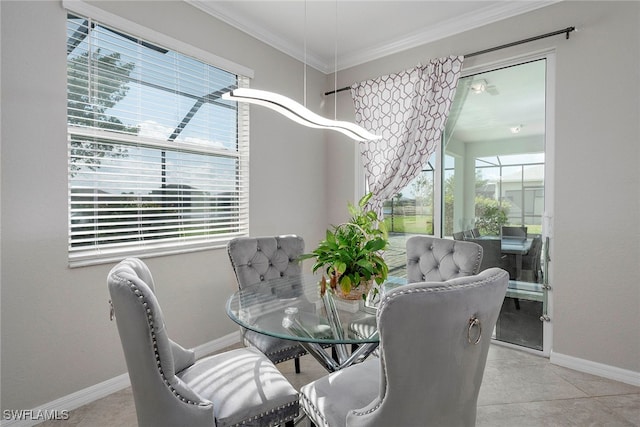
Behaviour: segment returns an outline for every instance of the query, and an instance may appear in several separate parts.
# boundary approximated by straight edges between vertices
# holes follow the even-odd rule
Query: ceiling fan
[[[470,81],[468,85],[469,89],[472,93],[477,94],[487,93],[493,96],[498,95],[499,92],[496,86],[488,83],[486,79],[476,79]]]

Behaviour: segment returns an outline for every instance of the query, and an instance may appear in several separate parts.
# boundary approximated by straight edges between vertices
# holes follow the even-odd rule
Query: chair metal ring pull
[[[482,327],[479,319],[475,317],[472,317],[469,321],[469,325],[467,333],[467,338],[469,343],[475,345],[476,345],[480,342],[482,335]],[[477,337],[474,341],[471,336],[472,334],[472,330],[474,326],[478,326],[478,331]]]

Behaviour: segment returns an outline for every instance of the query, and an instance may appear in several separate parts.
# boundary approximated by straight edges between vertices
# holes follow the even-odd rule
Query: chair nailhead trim
[[[157,362],[158,369],[164,384],[168,387],[172,394],[182,401],[188,404],[198,406],[207,406],[210,404],[203,402],[195,402],[181,395],[171,384],[164,374],[161,364],[159,352],[157,346],[157,341],[155,332],[152,312],[139,289],[133,283],[129,282],[130,289],[135,293],[142,302],[143,306],[146,308],[148,323],[151,332],[151,336],[155,358]],[[296,418],[299,414],[299,402],[294,401],[267,411],[258,415],[253,419],[257,420],[265,416],[290,407],[296,405],[298,408],[293,414],[278,420],[275,424],[269,424],[275,426],[279,425]],[[236,426],[246,425],[246,420]]]
[[[152,311],[144,297],[141,291],[137,288],[135,284],[128,282],[131,290],[142,302],[142,304],[145,309],[147,316],[148,327],[150,328],[154,354],[158,371],[164,383],[174,395],[182,401],[188,404],[200,406],[208,406],[208,403],[196,402],[190,400],[183,396],[174,388],[166,377],[162,368],[159,351],[157,346],[157,342],[153,319],[153,315]]]
[[[445,291],[452,287],[448,285],[444,285],[440,286],[416,289],[400,290],[396,291],[386,298],[382,300],[377,312],[376,318],[378,319],[384,307],[394,302],[397,297],[407,294],[428,293],[435,293]],[[491,281],[496,276],[492,276],[484,279],[469,283],[462,286],[458,285],[459,288],[471,288],[480,286],[487,282]],[[364,415],[372,412],[382,405],[384,398],[374,407],[364,412],[354,411],[354,414],[359,415]],[[382,369],[386,376],[387,369]],[[385,382],[388,382],[388,378],[385,378]],[[306,402],[310,402],[307,398]],[[303,398],[306,395],[302,394]]]
[[[306,403],[307,404],[302,406],[304,406],[308,405],[318,417],[319,420],[321,420],[323,425],[327,427],[330,427],[327,422],[323,414],[319,410],[307,396],[303,393],[301,393],[302,400],[303,399]],[[316,419],[311,420],[315,423],[316,423]],[[304,411],[307,412],[307,415],[310,415],[306,410]]]
[[[273,414],[277,411],[280,411],[290,407],[299,405],[298,401],[290,402],[259,414],[254,417],[247,420],[242,421],[231,426],[236,427],[245,425],[249,422],[257,420],[267,415]],[[299,409],[292,414],[286,417],[276,420],[274,424],[268,424],[271,426],[276,426],[291,420],[295,419],[299,414]]]
[[[293,356],[289,357],[279,357],[278,355],[282,353],[285,353],[291,350],[292,347],[289,348],[276,351],[270,352],[266,354],[272,362],[276,364],[279,363],[283,362],[292,358],[303,356],[307,354],[306,349],[305,351],[302,347],[298,346],[301,350]]]

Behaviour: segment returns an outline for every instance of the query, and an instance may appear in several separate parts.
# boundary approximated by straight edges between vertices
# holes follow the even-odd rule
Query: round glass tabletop
[[[227,302],[226,309],[230,318],[243,327],[273,337],[323,345],[328,344],[359,344],[379,342],[376,326],[375,309],[365,307],[364,301],[347,301],[327,293],[323,298],[320,294],[319,275],[304,274],[298,276],[278,278],[264,281],[256,285],[243,288],[232,295]]]

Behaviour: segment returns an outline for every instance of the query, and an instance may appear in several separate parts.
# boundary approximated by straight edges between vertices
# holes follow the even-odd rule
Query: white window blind
[[[248,183],[249,139],[248,106],[221,99],[221,95],[235,87],[248,87],[248,78],[231,73],[80,16],[69,14],[67,22],[68,90],[69,211],[70,215],[69,259],[71,266],[113,261],[129,255],[142,256],[182,252],[224,245],[231,237],[248,234]]]

